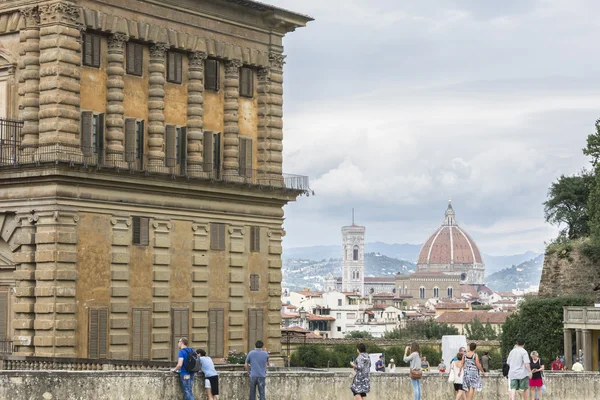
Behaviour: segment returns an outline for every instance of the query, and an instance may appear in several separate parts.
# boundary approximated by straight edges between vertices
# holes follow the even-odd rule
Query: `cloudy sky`
[[[308,175],[316,195],[286,206],[285,247],[340,243],[340,227],[350,222],[352,206],[356,209],[356,222],[367,227],[367,241],[422,244],[442,220],[448,199],[452,199],[459,224],[472,235],[484,253],[499,255],[535,250],[540,252],[557,231],[543,222],[543,205],[549,184],[561,174],[573,174],[589,163],[580,151],[600,114],[600,52],[598,48],[600,2],[581,0],[431,0],[417,1],[371,0],[265,0],[269,3],[314,16],[315,22],[286,36],[284,172]]]

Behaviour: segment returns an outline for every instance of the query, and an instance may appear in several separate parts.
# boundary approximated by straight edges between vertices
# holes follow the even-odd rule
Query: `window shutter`
[[[263,309],[256,309],[256,334],[257,340],[263,340]]]
[[[136,120],[133,118],[126,118],[125,121],[125,141],[126,161],[131,162],[135,161],[136,157]]]
[[[210,90],[219,91],[219,75],[218,77],[219,64],[217,60],[211,59],[207,59],[205,62],[205,88]]]
[[[98,35],[92,35],[92,45],[93,43],[92,50],[93,54],[92,61],[92,65],[95,67],[99,67],[100,65],[101,49],[101,37]]]
[[[127,57],[126,66],[126,70],[127,74],[134,74],[135,72],[135,47],[134,43],[131,42],[127,42],[126,57]]]
[[[255,344],[257,340],[256,331],[257,330],[256,311],[255,309],[248,309],[248,351],[249,351],[254,348]]]
[[[143,218],[140,218],[140,245],[145,245],[145,246],[149,245],[149,218],[145,217],[141,217]]]
[[[245,156],[245,165],[246,177],[251,178],[253,175],[253,141],[250,137],[245,140],[246,141]]]
[[[141,76],[143,73],[143,48],[141,44],[137,43],[134,44],[135,50],[135,64],[134,62],[135,70],[135,74]]]
[[[176,159],[176,126],[172,125],[166,125],[166,161],[165,165],[168,167],[174,167],[176,162],[175,157]]]
[[[249,68],[241,68],[240,73],[240,95],[246,97],[253,97],[253,70]]]
[[[103,359],[107,358],[108,351],[108,312],[105,308],[101,310],[98,310],[98,315],[99,319],[98,324],[98,357]]]
[[[7,329],[8,323],[8,302],[9,298],[8,295],[8,291],[0,291],[0,340],[3,341],[7,339],[8,335]],[[4,350],[8,347],[4,346]]]
[[[250,248],[251,252],[260,252],[260,227],[256,226],[252,226],[251,228],[250,235]]]
[[[105,158],[105,114],[99,114],[98,117],[97,127],[98,131],[97,135],[98,147],[98,164],[104,164]]]
[[[181,175],[186,175],[187,169],[187,164],[186,166],[187,158],[187,127],[181,127],[180,134],[180,139],[179,137],[180,142],[179,147],[180,145],[180,159],[178,160],[180,164],[181,170]]]
[[[226,225],[218,223],[211,223],[211,250],[225,250],[225,229]]]
[[[93,65],[93,40],[92,35],[85,33],[83,33],[84,38],[83,43],[84,52],[83,59],[83,64],[89,66]]]
[[[150,360],[151,336],[151,329],[152,329],[151,325],[150,310],[143,310],[142,313],[141,330],[142,336],[141,341],[142,355],[142,359],[146,360]]]
[[[140,156],[139,157],[140,161],[139,166],[140,169],[144,169],[144,157],[145,135],[145,121],[143,120],[139,122],[139,127],[140,131],[139,144],[140,151],[139,152]]]
[[[212,357],[216,357],[217,349],[217,344],[216,340],[217,334],[217,310],[209,310],[209,315],[208,350],[209,354],[208,355]]]
[[[89,310],[89,316],[88,339],[88,358],[97,359],[98,357],[98,310]]]
[[[132,353],[131,358],[134,360],[140,360],[142,356],[142,339],[141,341],[142,333],[142,310],[135,310],[135,308],[132,312],[133,325],[132,328]]]
[[[225,230],[226,226],[225,224],[219,224],[219,239],[218,241],[220,250],[225,250],[226,245],[225,244],[225,240],[226,234]]]
[[[203,168],[204,172],[213,172],[213,165],[214,161],[213,159],[214,137],[212,131],[204,131],[203,138]]]
[[[178,308],[176,309],[172,309],[172,336],[173,350],[174,360],[177,360],[178,348],[177,349],[178,340],[183,337],[189,337],[189,309],[185,308]]]
[[[181,53],[177,53],[175,65],[176,79],[177,83],[182,83],[182,64],[183,56]]]
[[[169,51],[167,54],[167,81],[171,82],[175,81],[175,53]]]
[[[81,114],[81,145],[84,156],[89,156],[93,155],[92,142],[93,112],[89,111],[82,111]]]
[[[239,157],[238,156],[239,166],[239,176],[246,176],[246,152],[247,142],[246,138],[240,137],[239,140],[239,147],[238,151]]]
[[[224,347],[224,310],[220,308],[217,312],[217,342],[216,357],[223,357]]]

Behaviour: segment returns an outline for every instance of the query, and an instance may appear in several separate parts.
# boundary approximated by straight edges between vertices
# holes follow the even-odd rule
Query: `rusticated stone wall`
[[[0,400],[17,399],[92,399],[103,400],[126,399],[133,400],[150,399],[179,400],[182,396],[177,375],[168,372],[130,371],[76,372],[54,371],[5,371],[0,376]],[[309,371],[287,372],[269,372],[266,383],[266,398],[281,400],[335,400],[351,398],[350,385],[353,378],[349,372],[313,372]],[[547,390],[543,397],[547,400],[595,400],[600,390],[600,373],[545,372],[545,381]],[[413,393],[408,373],[371,373],[371,389],[367,398],[391,400],[413,400]],[[233,372],[220,372],[220,400],[236,400],[248,398],[249,379],[245,373]],[[432,373],[424,375],[422,382],[422,398],[426,400],[444,400],[454,398],[453,386],[447,382],[447,375]],[[497,373],[483,378],[483,391],[476,394],[477,400],[505,400],[507,396],[507,380]],[[197,399],[206,399],[202,379],[195,379],[193,391]]]
[[[540,284],[539,295],[543,297],[552,297],[562,295],[589,295],[600,300],[600,291],[593,290],[600,284],[600,266],[595,264],[583,256],[577,249],[573,249],[569,253],[564,255],[556,254],[545,255],[544,264]]]

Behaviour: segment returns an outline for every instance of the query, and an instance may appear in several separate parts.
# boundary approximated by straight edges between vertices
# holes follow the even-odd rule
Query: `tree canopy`
[[[497,339],[497,334],[495,330],[488,321],[485,325],[476,317],[472,322],[465,325],[465,334],[469,340],[493,340]]]
[[[385,333],[384,338],[389,339],[440,339],[445,335],[458,335],[458,329],[445,323],[441,323],[431,320],[421,321],[408,323],[406,328],[398,328],[392,331]]]
[[[579,174],[571,176],[562,176],[550,186],[548,193],[548,198],[544,205],[545,219],[548,222],[559,227],[564,227],[560,234],[566,235],[570,239],[575,239],[587,236],[590,232],[588,222],[588,203],[591,191],[595,183],[595,178],[593,174],[588,171],[584,170]]]
[[[373,337],[371,333],[367,331],[351,331],[347,333],[346,332],[345,338],[371,338]]]

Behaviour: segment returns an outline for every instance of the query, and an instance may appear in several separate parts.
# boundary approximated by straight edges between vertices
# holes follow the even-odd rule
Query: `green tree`
[[[562,175],[557,181],[553,182],[548,191],[548,197],[547,201],[543,203],[546,222],[563,228],[562,232],[567,235],[569,239],[575,239],[589,235],[588,212],[588,203],[592,189],[595,184],[595,175],[584,169],[579,175],[567,176]]]
[[[384,334],[384,338],[389,339],[440,339],[445,335],[458,335],[458,329],[445,323],[439,323],[433,320],[413,322],[407,324],[406,328],[397,328]]]
[[[347,333],[346,332],[345,338],[365,338],[369,339],[374,337],[372,335],[370,332],[364,331],[351,331]]]
[[[326,367],[330,356],[324,346],[312,344],[310,345],[300,345],[297,350],[292,353],[291,360],[291,365],[295,367],[300,367],[319,368]]]
[[[496,331],[491,325],[488,321],[485,326],[485,336],[486,340],[496,340],[498,336],[497,332]]]
[[[591,162],[595,169],[598,165],[600,160],[600,119],[595,122],[596,132],[592,134],[588,135],[586,148],[583,149],[583,153],[588,156],[592,158]]]
[[[485,327],[477,317],[470,323],[465,324],[465,331],[466,335],[469,340],[486,340],[485,333]]]
[[[516,343],[518,338],[524,338],[526,347],[529,351],[537,350],[543,360],[552,360],[559,354],[564,354],[563,333],[563,306],[583,306],[593,303],[589,298],[580,296],[567,296],[551,298],[542,298],[527,296],[519,307],[519,311],[509,316],[503,326],[500,337],[502,353],[506,356]]]

